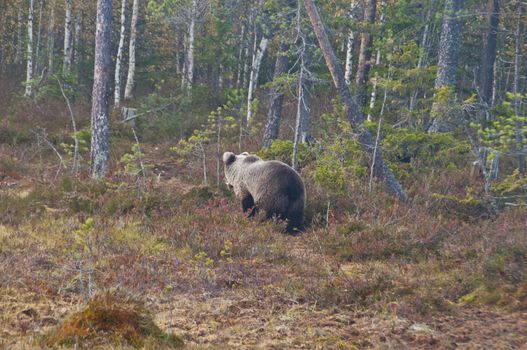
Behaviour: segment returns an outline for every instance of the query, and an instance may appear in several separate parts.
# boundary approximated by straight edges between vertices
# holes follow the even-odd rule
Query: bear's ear
[[[230,152],[225,152],[223,155],[223,163],[224,161],[225,165],[229,165],[233,163],[235,161],[236,157],[236,155],[234,153]]]

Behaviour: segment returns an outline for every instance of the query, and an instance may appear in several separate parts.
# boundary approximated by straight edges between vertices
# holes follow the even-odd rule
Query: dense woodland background
[[[346,344],[360,348],[393,345],[442,347],[465,341],[478,347],[486,336],[504,346],[521,346],[527,339],[519,311],[527,309],[527,114],[527,4],[519,0],[330,0],[326,1],[152,0],[0,0],[0,271],[6,276],[0,283],[6,297],[0,299],[0,311],[12,310],[3,320],[5,343],[27,342],[26,333],[40,334],[58,323],[65,335],[64,313],[55,308],[66,300],[112,303],[120,301],[93,295],[117,287],[148,297],[147,306],[159,312],[162,331],[181,333],[185,341],[218,346],[306,346],[296,330],[312,329],[306,340],[323,348]],[[307,184],[306,229],[298,238],[280,234],[279,223],[254,223],[243,217],[234,198],[224,186],[222,152],[253,152],[265,159],[280,159],[297,169]],[[196,313],[200,306],[214,308],[218,300],[199,299],[202,292],[252,313],[249,330],[281,319],[286,309],[296,314],[285,329],[266,329],[265,335],[213,323],[226,316],[244,323],[228,306],[219,316],[207,308],[206,316]],[[26,295],[39,313],[51,302],[49,325],[35,317],[23,324],[8,293]],[[329,327],[334,338],[317,334],[321,321],[334,316],[355,318],[359,325],[337,321]],[[67,343],[80,335],[57,336],[53,331],[39,340],[48,346]],[[187,312],[181,324],[197,322],[194,326],[175,325],[165,300]],[[492,328],[491,306],[514,335]],[[468,332],[489,331],[467,340],[456,322],[468,325]],[[263,314],[274,301],[279,305],[266,320]],[[412,328],[418,321],[429,324],[419,333]],[[380,325],[371,331],[367,317],[377,320]],[[45,300],[33,297],[45,290],[50,296]],[[394,325],[391,315],[408,323]],[[239,306],[250,299],[251,307]]]

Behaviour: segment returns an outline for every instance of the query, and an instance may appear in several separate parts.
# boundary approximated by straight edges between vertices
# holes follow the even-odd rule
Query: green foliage
[[[279,160],[287,164],[291,164],[294,144],[292,140],[285,140],[277,139],[273,140],[271,146],[267,148],[263,148],[256,154],[265,160]],[[298,167],[301,168],[309,161],[313,159],[313,155],[308,145],[303,143],[299,143],[298,148],[297,159]]]
[[[512,173],[500,182],[492,184],[491,188],[494,192],[500,195],[505,196],[525,194],[527,191],[527,177],[520,175],[519,169],[515,169]],[[525,196],[523,200],[527,199]]]
[[[144,156],[138,143],[134,143],[131,148],[131,152],[123,154],[119,162],[123,169],[123,173],[127,175],[136,176],[142,175],[143,176],[148,176],[148,167],[143,164],[143,168],[140,163],[143,162]],[[141,174],[144,167],[145,174]]]
[[[421,171],[425,168],[433,168],[437,167],[446,168],[460,168],[465,165],[466,158],[470,151],[470,147],[467,141],[459,140],[449,133],[436,133],[430,134],[421,131],[409,129],[400,128],[386,130],[387,133],[381,143],[384,155],[392,167],[398,168],[399,175],[404,175],[414,171]]]

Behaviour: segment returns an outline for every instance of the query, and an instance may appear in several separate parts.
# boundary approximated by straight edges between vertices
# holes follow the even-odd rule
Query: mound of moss
[[[163,332],[155,323],[152,316],[140,300],[120,292],[112,291],[93,296],[81,311],[73,313],[42,338],[43,345],[54,348],[58,346],[79,346],[83,348],[94,348],[115,345],[129,346],[133,348],[145,348],[168,349],[181,348],[184,342],[175,335]]]

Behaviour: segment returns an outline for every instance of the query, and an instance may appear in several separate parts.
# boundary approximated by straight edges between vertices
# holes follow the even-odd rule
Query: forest
[[[527,2],[519,0],[0,0],[0,349],[233,349],[518,349],[527,347]],[[270,210],[243,181],[267,181],[262,191],[268,195],[282,183],[289,199],[300,190],[300,222],[292,228],[290,218]],[[250,162],[278,166],[301,179],[298,191],[281,175],[237,169]],[[283,201],[275,196],[270,200],[276,207]]]

